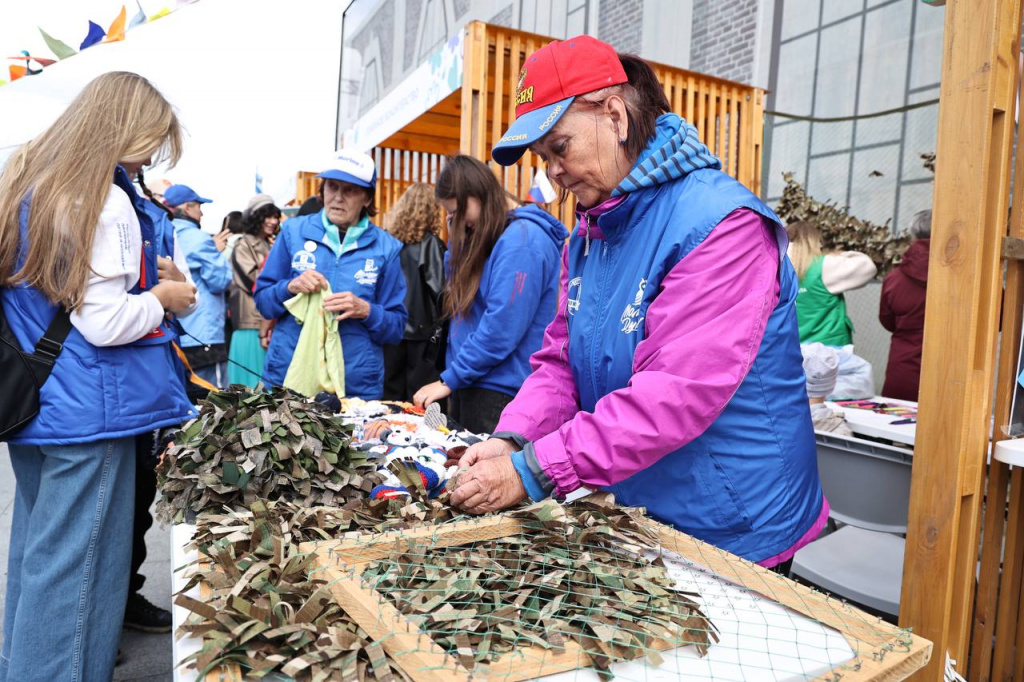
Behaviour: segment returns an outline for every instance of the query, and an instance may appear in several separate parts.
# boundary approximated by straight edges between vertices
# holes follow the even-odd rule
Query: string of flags
[[[127,18],[127,8],[123,4],[120,11],[107,30],[93,21],[88,21],[87,33],[77,50],[63,41],[56,38],[39,26],[40,33],[48,49],[52,52],[56,59],[34,55],[26,50],[21,50],[19,55],[6,57],[10,60],[18,63],[8,65],[9,80],[0,78],[0,87],[26,76],[33,76],[42,73],[44,69],[61,60],[67,59],[94,45],[123,41],[127,32],[140,25],[158,20],[170,14],[184,5],[192,4],[198,0],[178,0],[173,10],[165,6],[152,15],[147,15],[141,4],[141,0],[134,0],[138,10],[129,22]]]

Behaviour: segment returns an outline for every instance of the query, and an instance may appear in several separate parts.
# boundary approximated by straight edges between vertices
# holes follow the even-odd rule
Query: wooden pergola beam
[[[929,666],[919,674],[919,679],[941,680],[946,651],[965,672],[975,583],[983,479],[991,427],[993,385],[1002,285],[1001,249],[1006,235],[1021,17],[1023,0],[950,0],[946,8],[935,188],[919,411],[899,624],[934,642],[935,649]]]

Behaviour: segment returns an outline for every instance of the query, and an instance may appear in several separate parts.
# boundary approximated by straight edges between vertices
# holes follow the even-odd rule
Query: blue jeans
[[[223,362],[194,369],[194,373],[198,376],[208,381],[219,389],[223,389],[228,386],[227,377],[227,363]]]
[[[129,582],[134,497],[135,437],[68,446],[8,445],[17,485],[10,542],[2,653],[0,657],[0,682],[66,681],[89,682],[112,679]]]

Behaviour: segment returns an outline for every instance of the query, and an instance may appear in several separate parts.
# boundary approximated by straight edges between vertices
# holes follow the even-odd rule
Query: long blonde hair
[[[166,159],[173,166],[181,155],[181,128],[172,107],[149,81],[134,73],[112,72],[97,77],[87,85],[62,114],[46,131],[17,150],[10,158],[0,177],[0,285],[26,284],[37,289],[53,303],[61,303],[71,311],[82,304],[89,277],[92,248],[100,214],[108,196],[115,166],[121,161],[140,161],[152,157],[154,164]],[[21,244],[19,225],[20,202],[32,191],[27,244]],[[25,263],[15,272],[20,248],[26,251]]]
[[[427,233],[437,234],[440,230],[440,214],[434,196],[434,186],[424,183],[415,183],[406,190],[391,211],[388,217],[389,232],[403,243],[412,244],[420,242]]]
[[[821,234],[818,228],[808,221],[799,221],[788,225],[786,229],[790,240],[788,254],[796,272],[798,279],[802,279],[815,259],[823,255],[821,247]]]

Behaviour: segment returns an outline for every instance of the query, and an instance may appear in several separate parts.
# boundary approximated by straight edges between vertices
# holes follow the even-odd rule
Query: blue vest
[[[136,435],[155,429],[178,424],[195,414],[186,396],[177,368],[178,361],[170,342],[175,336],[165,323],[146,337],[128,345],[102,348],[90,344],[73,327],[48,379],[40,391],[40,414],[10,441],[17,444],[62,445],[93,442]],[[32,349],[58,310],[35,288],[19,286],[0,290],[7,319],[22,348]],[[143,243],[142,276],[130,293],[138,294],[156,285],[157,241],[152,220],[146,213],[126,173],[118,166],[113,182],[129,195],[139,220]],[[21,203],[21,241],[26,244],[30,197]],[[24,248],[17,264],[20,269],[25,253]]]
[[[753,366],[722,413],[700,437],[610,489],[622,505],[644,506],[654,518],[755,562],[772,557],[791,547],[812,525],[820,513],[823,498],[816,466],[816,445],[808,409],[795,309],[798,281],[780,243],[781,299],[771,315]],[[569,245],[569,361],[579,392],[581,410],[592,412],[598,400],[611,391],[626,387],[632,375],[635,349],[644,338],[645,311],[659,291],[663,278],[734,209],[749,208],[775,223],[780,240],[784,232],[772,210],[729,176],[717,170],[703,169],[660,185],[631,192],[622,204],[597,218],[606,240],[592,242],[587,256],[583,237],[574,232]]]

